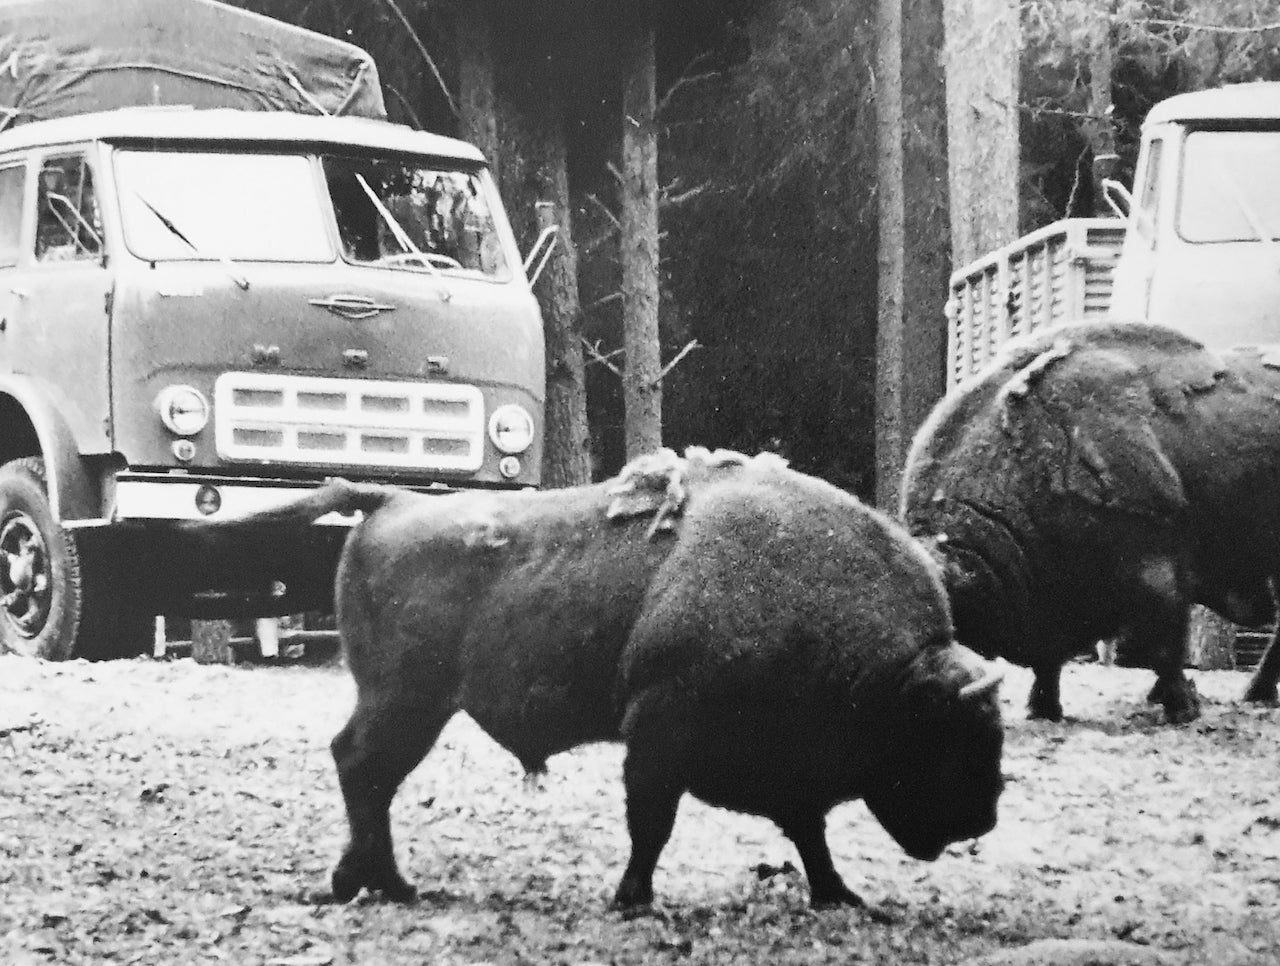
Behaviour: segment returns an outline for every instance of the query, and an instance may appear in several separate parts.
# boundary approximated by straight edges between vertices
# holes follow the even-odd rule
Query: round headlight
[[[207,424],[210,412],[208,403],[203,395],[193,387],[182,385],[173,385],[165,388],[158,394],[155,404],[158,413],[165,427],[172,433],[179,436],[191,436],[200,432]]]
[[[532,416],[521,406],[509,403],[496,409],[489,420],[489,436],[496,448],[504,453],[511,454],[521,453],[533,443],[534,423]]]

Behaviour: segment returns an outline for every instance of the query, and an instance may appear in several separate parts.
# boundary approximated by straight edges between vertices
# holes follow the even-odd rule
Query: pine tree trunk
[[[1014,240],[1018,234],[1019,204],[1019,89],[1020,22],[1018,0],[945,0],[945,63],[952,256],[955,269]]]
[[[621,263],[623,306],[625,445],[627,459],[658,449],[662,444],[658,272],[659,267],[655,49],[654,13],[650,3],[640,0],[624,26],[622,133]]]
[[[501,185],[500,155],[498,133],[496,78],[494,65],[491,0],[472,0],[458,6],[456,36],[459,55],[459,137],[473,144],[483,152],[491,167],[495,179]]]
[[[542,482],[544,486],[567,486],[590,482],[591,471],[577,258],[570,213],[565,113],[560,84],[551,63],[526,46],[520,50],[504,51],[503,63],[510,68],[495,100],[499,122],[494,135],[501,138],[501,189],[523,252],[527,253],[547,224],[559,225],[556,245],[534,290],[542,312],[545,337],[546,392]]]
[[[1094,203],[1092,212],[1097,216],[1108,216],[1114,214],[1105,202],[1102,181],[1112,176],[1118,161],[1115,125],[1113,119],[1113,94],[1112,75],[1114,60],[1113,44],[1114,40],[1109,18],[1103,17],[1095,27],[1094,47],[1090,60],[1090,86],[1089,117],[1081,127],[1090,145],[1093,157],[1091,172]]]
[[[557,243],[536,286],[542,306],[546,343],[546,439],[543,463],[543,485],[552,487],[577,485],[591,481],[591,465],[586,402],[586,382],[582,340],[582,318],[578,286],[578,264],[571,223],[563,123],[558,136],[544,143],[551,153],[540,167],[545,185],[537,207],[539,228],[558,225]]]
[[[876,453],[876,502],[883,509],[895,511],[903,463],[913,433],[944,390],[946,331],[942,308],[946,299],[949,261],[946,166],[945,91],[937,66],[943,43],[942,0],[879,0],[877,10],[877,194],[879,204]]]

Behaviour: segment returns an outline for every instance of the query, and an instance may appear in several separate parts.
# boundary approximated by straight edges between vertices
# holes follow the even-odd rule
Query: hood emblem
[[[351,294],[338,293],[321,298],[315,298],[308,300],[311,305],[327,309],[332,313],[350,320],[361,320],[373,317],[383,312],[395,310],[396,306],[390,304],[378,302],[368,297]]]

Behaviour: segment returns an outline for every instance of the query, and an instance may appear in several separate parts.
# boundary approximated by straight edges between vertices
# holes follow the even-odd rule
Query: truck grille
[[[473,472],[481,467],[484,451],[484,406],[481,391],[473,386],[436,383],[415,383],[293,376],[264,373],[227,372],[215,382],[215,433],[219,457],[234,461],[410,468]]]

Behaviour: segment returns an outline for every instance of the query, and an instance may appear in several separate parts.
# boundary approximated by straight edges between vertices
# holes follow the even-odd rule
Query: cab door
[[[7,333],[23,290],[15,279],[22,253],[24,204],[27,180],[27,165],[25,159],[0,161],[0,375],[13,372],[12,352],[7,342]]]
[[[0,271],[0,310],[4,311],[3,352],[6,370],[36,380],[64,418],[83,453],[108,452],[112,448],[108,384],[108,340],[112,285],[94,166],[85,151],[61,149],[44,154],[28,169],[36,181],[24,193],[34,210],[29,219],[33,229],[24,233],[16,264]]]

